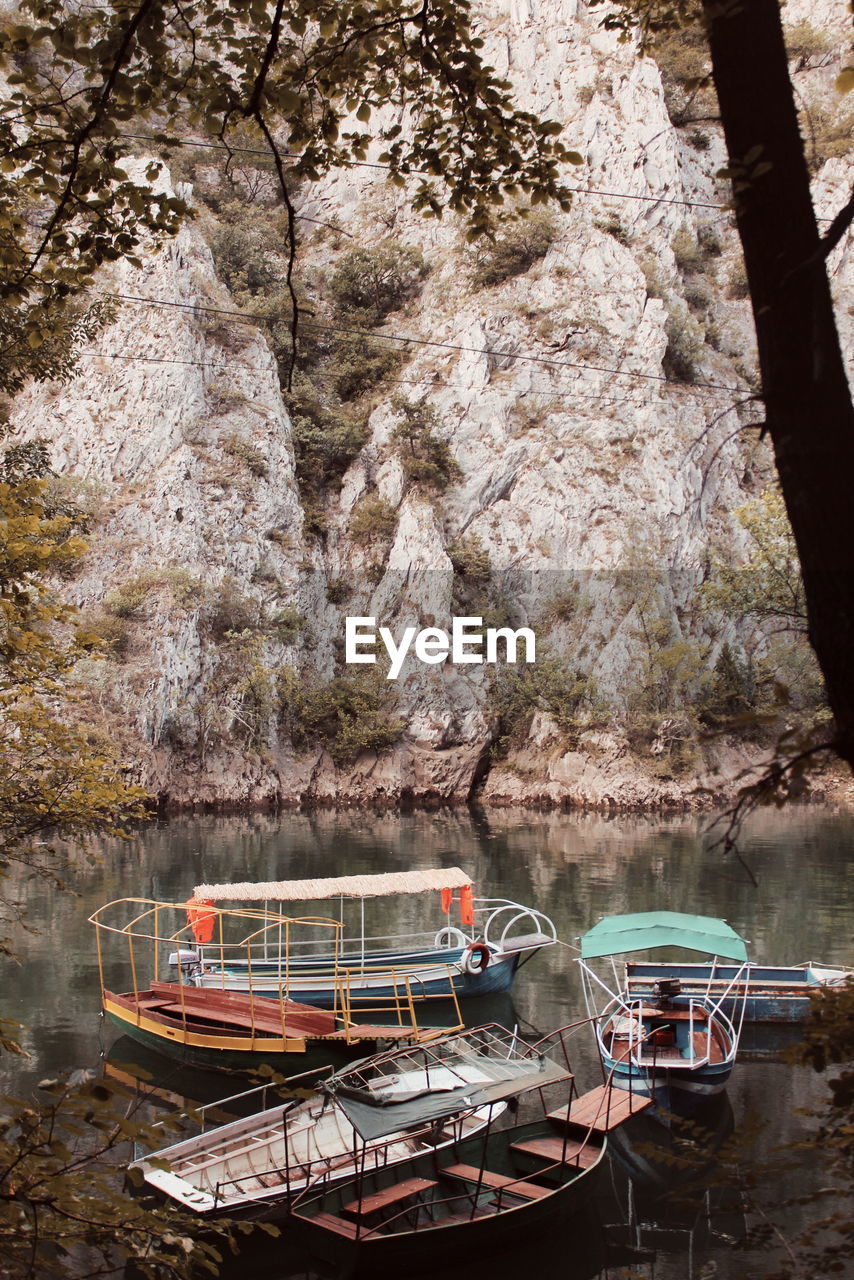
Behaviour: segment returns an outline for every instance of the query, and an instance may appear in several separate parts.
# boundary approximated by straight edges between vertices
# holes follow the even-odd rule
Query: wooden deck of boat
[[[585,1142],[569,1137],[563,1138],[558,1133],[511,1144],[511,1150],[517,1153],[537,1157],[552,1164],[561,1165],[576,1165],[581,1169],[589,1167],[597,1162],[601,1154],[601,1144],[595,1141]]]
[[[549,1119],[559,1123],[568,1123],[587,1129],[592,1128],[594,1132],[606,1133],[614,1129],[633,1116],[645,1110],[652,1105],[653,1099],[603,1084],[596,1087],[573,1101],[568,1114],[565,1107],[549,1113]]]
[[[332,1012],[287,1000],[279,1000],[210,988],[198,988],[180,984],[152,981],[148,992],[140,993],[139,1005],[155,1011],[155,1001],[159,1003],[159,1011],[167,1014],[222,1021],[232,1026],[279,1036],[283,1035],[283,1021],[288,1035],[315,1037],[335,1030],[335,1018]]]

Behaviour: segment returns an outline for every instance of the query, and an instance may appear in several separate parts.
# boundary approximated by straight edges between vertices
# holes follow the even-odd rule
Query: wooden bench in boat
[[[599,1159],[602,1149],[595,1139],[585,1141],[553,1135],[542,1137],[511,1144],[511,1150],[519,1154],[537,1157],[551,1164],[575,1165],[581,1168],[587,1168]]]
[[[632,1116],[649,1108],[653,1102],[651,1098],[605,1085],[600,1085],[572,1101],[568,1115],[565,1107],[549,1113],[549,1119],[557,1123],[574,1125],[586,1129],[592,1128],[594,1132],[605,1133],[619,1126]]]
[[[356,1224],[330,1213],[324,1212],[318,1212],[307,1220],[335,1233],[351,1239],[356,1239],[359,1229]]]
[[[359,1199],[354,1200],[341,1207],[341,1213],[349,1217],[363,1219],[389,1206],[400,1203],[428,1189],[438,1185],[436,1181],[417,1177],[412,1177],[392,1186]]]
[[[412,1026],[357,1024],[344,1029],[336,1029],[321,1037],[326,1040],[351,1042],[362,1040],[393,1040],[412,1039],[415,1033]],[[421,1042],[442,1034],[447,1034],[447,1029],[421,1027],[418,1031],[418,1037]]]
[[[456,1164],[440,1170],[444,1176],[482,1184],[486,1187],[528,1199],[538,1199],[552,1194],[552,1189],[542,1187],[530,1182],[498,1174],[489,1170],[463,1164]]]
[[[696,1006],[692,1011],[685,1008],[664,1009],[658,1008],[642,1008],[640,1012],[641,1017],[659,1021],[688,1021],[692,1019],[696,1022],[708,1020],[708,1012],[704,1007]]]

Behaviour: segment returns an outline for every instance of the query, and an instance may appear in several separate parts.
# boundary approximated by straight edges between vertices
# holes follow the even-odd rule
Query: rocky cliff
[[[14,407],[15,432],[50,439],[57,482],[91,513],[90,549],[79,574],[62,588],[107,636],[108,654],[80,671],[90,691],[88,710],[160,798],[175,805],[467,800],[591,805],[689,803],[699,783],[718,793],[763,748],[726,739],[686,744],[684,702],[745,640],[742,621],[706,609],[699,589],[716,561],[742,559],[750,548],[734,513],[770,481],[769,459],[751,431],[752,333],[727,185],[714,176],[725,162],[719,128],[695,107],[677,57],[644,58],[600,28],[600,12],[574,0],[509,0],[481,22],[491,62],[516,85],[521,106],[564,122],[566,139],[586,160],[567,177],[577,191],[571,211],[520,225],[539,235],[523,271],[512,258],[519,232],[509,221],[498,232],[510,258],[470,246],[454,218],[425,223],[379,167],[363,166],[300,189],[301,269],[320,291],[352,249],[392,243],[420,254],[418,282],[373,331],[357,325],[356,360],[393,349],[399,354],[353,395],[364,428],[348,464],[320,489],[296,471],[294,425],[300,407],[284,394],[268,331],[245,296],[232,297],[210,247],[223,220],[203,206],[173,241],[105,274],[102,287],[118,298],[115,320],[84,351],[70,381],[28,388]],[[406,625],[448,627],[454,612],[537,632],[539,672],[407,661],[398,680],[341,662],[345,616],[372,616],[399,636]],[[810,27],[811,5],[789,3],[787,20],[798,33],[798,88],[818,109],[833,144],[833,81],[847,16],[841,0],[822,6],[821,32]],[[816,211],[831,217],[847,198],[851,167],[830,143],[816,164]],[[841,299],[850,275],[850,239],[830,263]],[[321,399],[329,361],[305,374]],[[851,308],[839,305],[844,340],[850,342]],[[407,442],[405,404],[419,433]],[[252,216],[274,217],[261,197]]]

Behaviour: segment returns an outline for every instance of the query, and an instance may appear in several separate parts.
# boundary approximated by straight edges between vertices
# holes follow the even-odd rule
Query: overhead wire
[[[685,383],[671,381],[664,375],[563,360],[536,354],[512,352],[498,348],[486,348],[403,335],[325,324],[301,319],[303,329],[354,336],[373,341],[385,341],[468,354],[485,355],[515,361],[538,364],[554,368],[564,368],[660,383],[664,387],[691,391],[706,390],[730,393],[740,392],[741,387],[707,382]],[[260,314],[213,307],[199,303],[181,302],[120,293],[110,293],[114,299],[139,305],[149,305],[230,317],[243,324],[269,323],[270,317]]]
[[[579,195],[595,195],[611,198],[651,203],[661,203],[693,208],[705,208],[732,213],[732,205],[727,203],[687,200],[660,195],[647,195],[586,187],[568,187],[571,193]],[[113,136],[129,139],[155,142],[165,146],[180,146],[260,156],[270,158],[270,151],[258,148],[249,148],[187,139],[169,138],[165,135],[154,135],[119,133]],[[363,167],[391,171],[393,166],[379,162],[349,160],[345,167]],[[298,161],[301,157],[292,153],[282,152],[280,159]],[[435,176],[426,171],[412,169],[406,171],[407,175],[420,175]],[[817,222],[828,222],[833,220],[825,217],[816,217]],[[315,221],[303,216],[304,221]]]
[[[211,368],[219,372],[225,371],[252,372],[250,365],[223,364],[217,361],[204,361],[153,356],[143,354],[84,350],[77,354],[88,358],[122,360],[130,362],[165,364]],[[490,394],[501,398],[519,400],[529,395],[540,395],[556,398],[602,401],[638,405],[639,401],[626,396],[622,397],[609,394],[562,390],[551,386],[543,388],[526,387],[520,390],[490,388]],[[397,385],[423,386],[460,391],[468,391],[473,389],[462,384],[434,379],[428,374],[419,378],[402,378],[384,377],[382,382]],[[336,374],[312,373],[312,381],[334,382]]]
[[[568,187],[570,193],[582,195],[596,195],[614,198],[728,211],[731,205],[724,203],[686,200],[664,196],[646,195],[580,187]],[[150,141],[167,147],[184,146],[198,149],[215,150],[229,153],[271,157],[268,150],[235,146],[155,135],[121,133],[116,136],[132,140]],[[346,162],[346,167],[362,167],[388,171],[392,170],[392,165],[376,162],[351,160]],[[298,161],[301,157],[292,153],[282,152],[282,160]],[[421,170],[408,170],[409,174],[416,175],[428,173]]]

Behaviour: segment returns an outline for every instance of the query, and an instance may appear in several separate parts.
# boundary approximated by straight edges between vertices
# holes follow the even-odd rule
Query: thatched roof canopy
[[[417,870],[394,873],[370,874],[289,881],[200,885],[194,889],[194,898],[214,902],[225,901],[240,902],[281,901],[319,901],[337,897],[362,898],[421,893],[435,890],[463,888],[472,885],[471,878],[458,867],[439,869]]]

